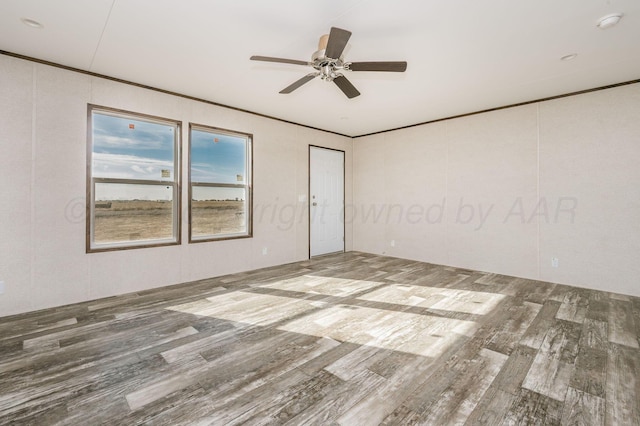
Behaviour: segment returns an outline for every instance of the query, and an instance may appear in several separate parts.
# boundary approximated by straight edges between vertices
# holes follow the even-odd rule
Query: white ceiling
[[[458,115],[633,80],[640,78],[640,0],[398,0],[394,1],[374,0],[253,0],[1,0],[0,5],[0,50],[163,89],[346,135],[356,136]],[[406,73],[349,72],[345,74],[362,95],[349,101],[334,84],[315,79],[287,96],[277,92],[313,70],[304,66],[249,61],[251,55],[274,56],[307,61],[317,48],[318,38],[333,26],[353,31],[345,56],[346,61],[408,61]],[[597,18],[615,11],[626,14],[617,26],[603,31],[596,27]],[[40,21],[45,27],[37,30],[22,24],[21,17]],[[575,60],[561,62],[562,55],[577,53]]]

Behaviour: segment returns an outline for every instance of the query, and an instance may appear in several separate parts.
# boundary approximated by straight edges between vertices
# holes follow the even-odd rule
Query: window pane
[[[247,180],[246,166],[247,162],[247,141],[245,137],[222,134],[192,128],[191,133],[191,182],[208,183],[246,184]]]
[[[157,180],[174,181],[174,173],[175,137],[176,129],[175,125],[159,123],[126,117],[122,117],[93,112],[93,121],[92,125],[93,139],[92,169],[93,177],[104,178]]]
[[[95,187],[94,222],[94,242],[98,244],[132,242],[148,240],[174,239],[173,227],[174,219],[173,198],[174,200],[173,186],[108,183],[96,183]]]
[[[246,234],[248,229],[247,198],[247,192],[245,188],[226,188],[193,186],[192,191],[191,216],[191,238],[220,237],[229,234]]]

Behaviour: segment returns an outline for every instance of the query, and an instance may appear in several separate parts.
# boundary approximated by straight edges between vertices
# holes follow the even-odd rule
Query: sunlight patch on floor
[[[329,338],[358,344],[411,353],[434,358],[440,355],[457,339],[463,336],[471,337],[478,327],[475,322],[372,308],[346,305],[338,305],[310,313],[301,318],[296,319],[279,326],[278,329],[292,332]]]
[[[501,294],[473,291],[442,288],[396,284],[390,284],[382,288],[376,290],[357,298],[363,300],[381,302],[411,306],[415,306],[440,310],[481,315],[487,315],[506,297]]]
[[[241,291],[236,291],[168,308],[175,311],[216,318],[256,326],[266,326],[278,323],[277,330],[328,338],[340,341],[404,352],[430,357],[436,357],[443,353],[458,338],[472,336],[479,326],[476,322],[369,307],[356,306],[347,304],[333,305],[325,302]],[[339,285],[338,281],[331,279],[331,285]]]
[[[255,287],[270,288],[287,291],[302,292],[312,294],[318,294],[341,297],[351,296],[355,294],[381,285],[382,283],[378,282],[338,278],[307,275],[297,277],[272,283],[255,285]]]
[[[170,310],[197,315],[212,317],[237,322],[261,326],[266,326],[326,305],[321,302],[316,302],[302,299],[237,291],[210,297],[195,302],[169,307]]]

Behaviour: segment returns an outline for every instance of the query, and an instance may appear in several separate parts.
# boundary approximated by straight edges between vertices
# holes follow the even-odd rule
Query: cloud
[[[93,116],[92,129],[94,150],[104,150],[110,152],[119,149],[124,149],[141,151],[150,150],[162,151],[172,155],[175,138],[175,128],[168,124],[153,123],[127,118],[94,113]]]
[[[129,155],[102,153],[93,153],[93,173],[94,177],[108,178],[129,179],[161,180],[161,170],[169,170],[173,173],[174,166],[173,162],[155,159]]]
[[[244,175],[244,168],[222,167],[217,167],[212,165],[197,163],[199,164],[192,164],[191,169],[191,180],[195,182],[222,183],[230,183],[235,184],[239,183],[237,180],[237,175]]]
[[[192,148],[202,148],[221,147],[225,145],[239,145],[243,147],[246,142],[246,138],[236,136],[221,134],[198,130],[191,130],[191,144]]]

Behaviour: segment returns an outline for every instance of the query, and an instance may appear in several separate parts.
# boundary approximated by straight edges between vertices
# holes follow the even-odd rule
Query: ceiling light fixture
[[[600,18],[597,22],[597,27],[604,30],[614,26],[620,21],[624,14],[620,13],[614,13],[612,14],[606,15]]]
[[[39,22],[32,19],[26,18],[21,18],[22,23],[32,28],[42,29],[44,26]]]
[[[575,59],[577,57],[577,53],[573,53],[564,56],[560,58],[563,61],[569,61]]]

